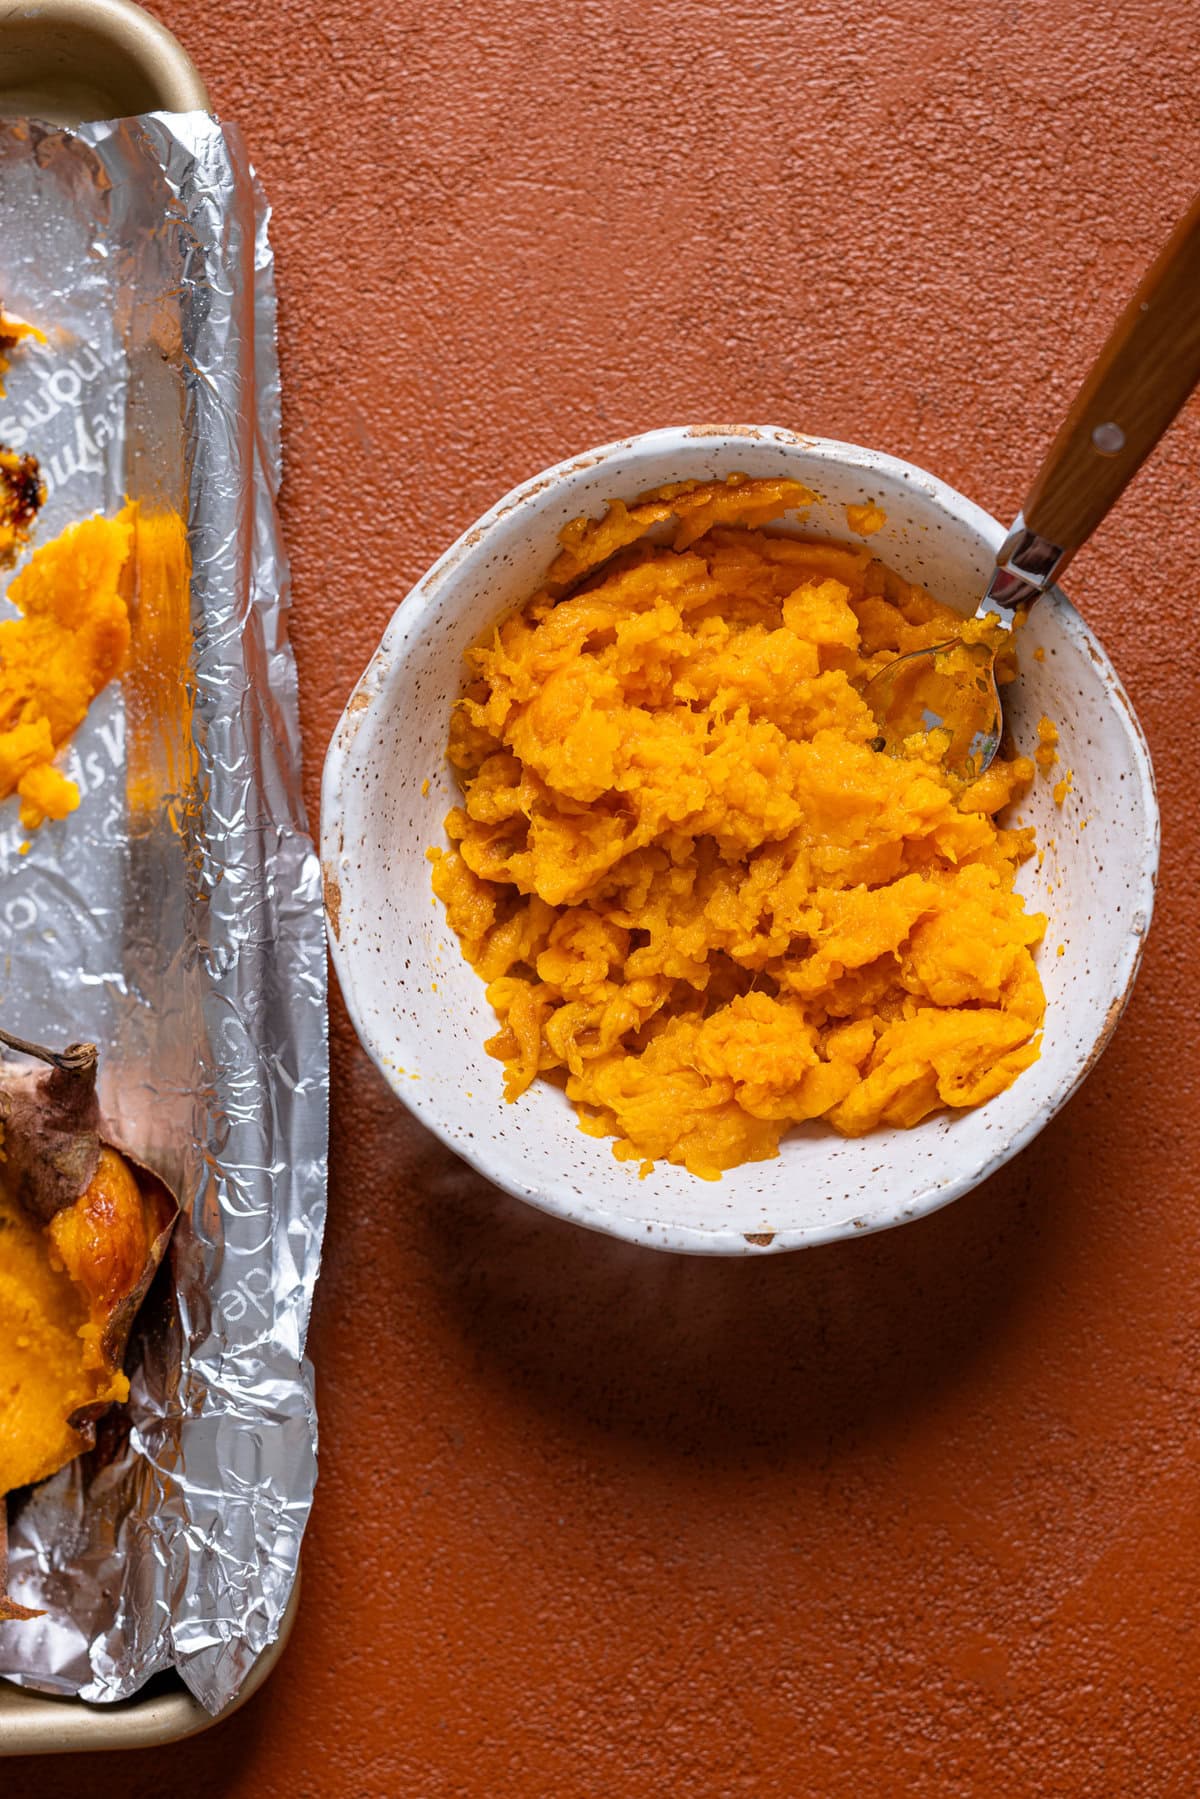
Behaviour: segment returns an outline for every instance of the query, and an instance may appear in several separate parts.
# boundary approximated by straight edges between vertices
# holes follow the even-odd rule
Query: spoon
[[[1011,626],[1060,577],[1070,560],[1096,530],[1200,380],[1200,198],[1198,194],[1122,313],[1080,389],[997,556],[995,568],[976,617]],[[950,737],[941,762],[948,771],[970,780],[982,775],[999,750],[1004,718],[995,676],[996,642],[951,640],[895,658],[863,690],[880,726],[876,747],[898,756],[911,735],[944,728]]]

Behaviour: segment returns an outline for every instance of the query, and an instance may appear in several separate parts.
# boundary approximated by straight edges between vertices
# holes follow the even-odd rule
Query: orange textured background
[[[1148,729],[1166,825],[1159,908],[1138,990],[1113,1046],[1082,1093],[1031,1149],[972,1198],[895,1233],[798,1256],[732,1265],[667,1258],[588,1236],[517,1206],[465,1170],[392,1102],[334,1005],[334,1171],[326,1261],[313,1328],[324,1458],[299,1624],[279,1674],[240,1716],[184,1749],[95,1762],[5,1766],[5,1792],[207,1795],[705,1796],[1086,1795],[1191,1799],[1200,1787],[1200,1213],[1195,979],[1198,410],[1194,405],[1071,576],[1072,592],[1113,652]],[[289,471],[285,502],[313,815],[324,748],[345,698],[406,586],[503,489],[574,450],[662,422],[763,420],[879,446],[930,467],[1006,518],[1111,318],[1190,194],[1200,165],[1200,18],[1188,1],[824,0],[385,0],[376,8],[346,0],[162,0],[158,10],[195,54],[223,114],[242,122],[275,206]]]

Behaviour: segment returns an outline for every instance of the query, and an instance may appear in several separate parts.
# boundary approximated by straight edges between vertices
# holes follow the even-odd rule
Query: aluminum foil
[[[0,1015],[10,1030],[48,1042],[93,1037],[102,1048],[101,1098],[115,1135],[172,1184],[183,1205],[171,1252],[130,1347],[131,1402],[105,1424],[97,1450],[11,1505],[10,1585],[14,1598],[47,1611],[43,1619],[0,1627],[0,1674],[41,1690],[117,1701],[172,1664],[212,1712],[233,1700],[256,1655],[275,1638],[292,1589],[315,1481],[317,1437],[312,1370],[303,1353],[325,1215],[328,1078],[325,951],[318,865],[302,808],[295,668],[285,629],[289,579],[274,506],[280,475],[279,396],[268,209],[238,133],[201,114],[158,115],[68,130],[24,122],[0,125],[0,294],[10,310],[43,326],[49,343],[16,354],[0,402],[0,442],[38,454],[50,488],[37,542],[82,516],[136,499],[142,508],[130,672],[95,702],[65,759],[84,796],[78,813],[31,833],[25,854],[15,799],[0,806]]]

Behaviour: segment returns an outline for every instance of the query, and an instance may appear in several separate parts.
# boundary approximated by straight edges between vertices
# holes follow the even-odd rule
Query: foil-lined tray
[[[279,396],[268,209],[238,133],[203,114],[155,114],[71,130],[22,121],[0,125],[0,293],[8,309],[41,325],[49,341],[15,356],[0,403],[0,442],[40,457],[49,490],[36,541],[89,513],[139,503],[133,649],[125,676],[97,699],[65,758],[83,796],[78,812],[25,837],[12,799],[0,808],[0,1014],[9,1030],[47,1042],[93,1037],[102,1048],[101,1099],[116,1134],[172,1185],[184,1204],[168,1262],[144,1309],[130,1353],[131,1402],[107,1422],[95,1452],[10,1504],[10,1592],[45,1616],[0,1627],[0,1674],[29,1688],[101,1702],[125,1698],[170,1666],[211,1713],[234,1700],[258,1654],[276,1637],[292,1590],[317,1467],[313,1374],[303,1352],[325,1216],[328,1091],[325,949],[318,864],[302,810],[295,668],[285,629],[289,579],[274,506],[280,475]]]

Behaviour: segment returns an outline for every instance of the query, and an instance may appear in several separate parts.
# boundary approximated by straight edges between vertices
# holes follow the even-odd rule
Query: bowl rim
[[[12,114],[19,106],[45,106],[47,97],[54,99],[52,123],[75,125],[107,117],[93,106],[81,105],[72,90],[72,78],[89,65],[98,42],[128,77],[143,84],[144,96],[152,102],[144,110],[208,112],[211,96],[196,64],[175,35],[135,0],[33,0],[33,4],[6,9],[0,20],[0,109]],[[51,55],[47,72],[36,77],[40,96],[31,102],[14,42],[35,29]]]
[[[476,1141],[463,1141],[444,1124],[431,1090],[401,1083],[370,1028],[340,933],[341,869],[331,846],[340,844],[345,792],[364,711],[380,692],[375,679],[382,668],[390,680],[427,615],[436,610],[446,585],[467,557],[485,549],[493,528],[569,478],[643,450],[668,450],[703,439],[767,441],[817,454],[834,463],[918,483],[933,501],[997,549],[1006,531],[997,519],[937,476],[889,453],[771,425],[666,426],[620,439],[567,458],[518,484],[493,504],[445,550],[399,602],[332,735],[324,764],[321,794],[321,854],[330,954],[347,1011],[359,1040],[393,1092],[439,1140],[493,1184],[547,1213],[641,1246],[676,1253],[730,1255],[777,1253],[876,1233],[925,1217],[973,1190],[1027,1146],[1074,1095],[1107,1048],[1134,987],[1153,913],[1162,830],[1150,753],[1134,709],[1105,650],[1060,588],[1052,590],[1066,634],[1098,665],[1136,768],[1146,834],[1122,956],[1113,971],[1116,990],[1098,1035],[1076,1072],[1019,1126],[1005,1135],[990,1155],[870,1219],[844,1219],[777,1230],[760,1242],[732,1226],[663,1225],[648,1234],[646,1222],[569,1192],[523,1183],[496,1171]]]

